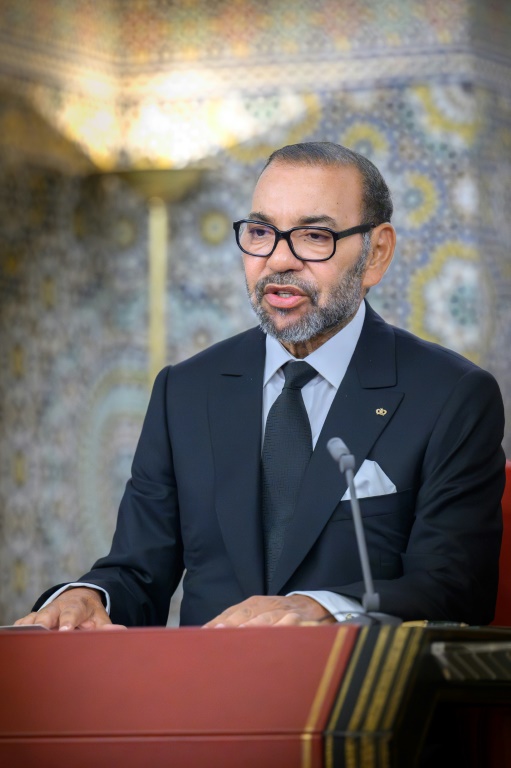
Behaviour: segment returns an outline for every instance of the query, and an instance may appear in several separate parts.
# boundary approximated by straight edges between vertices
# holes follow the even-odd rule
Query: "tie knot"
[[[296,362],[288,362],[283,367],[285,379],[284,389],[298,389],[300,390],[317,375],[317,371],[307,363],[302,361],[298,361]]]

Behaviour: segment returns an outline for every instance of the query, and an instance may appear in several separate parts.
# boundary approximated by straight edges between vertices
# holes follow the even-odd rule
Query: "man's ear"
[[[396,240],[396,233],[394,227],[387,222],[380,225],[373,230],[371,238],[371,250],[368,259],[362,283],[363,287],[367,289],[379,283],[387,270],[392,260],[394,252]]]

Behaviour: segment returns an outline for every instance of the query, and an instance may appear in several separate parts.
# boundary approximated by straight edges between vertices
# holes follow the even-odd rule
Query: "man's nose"
[[[282,236],[278,242],[275,249],[271,255],[267,260],[268,267],[275,272],[284,272],[290,270],[302,271],[304,263],[295,256],[291,250],[289,243]]]

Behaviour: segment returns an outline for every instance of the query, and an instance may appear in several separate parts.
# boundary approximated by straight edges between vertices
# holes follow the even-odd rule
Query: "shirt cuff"
[[[88,583],[78,582],[76,583],[72,583],[65,585],[54,592],[39,609],[40,610],[48,605],[57,597],[65,591],[73,587],[84,587],[91,588],[97,591],[102,593],[105,597],[105,609],[108,615],[110,615],[110,597],[108,592],[104,589],[96,585]]]
[[[364,612],[362,604],[351,598],[328,591],[292,591],[288,596],[298,594],[310,597],[324,607],[327,611],[331,613],[338,622],[344,621]]]

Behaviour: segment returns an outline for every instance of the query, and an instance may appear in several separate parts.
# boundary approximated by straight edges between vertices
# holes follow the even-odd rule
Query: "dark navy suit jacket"
[[[363,588],[349,501],[340,502],[347,485],[325,447],[331,437],[339,436],[349,445],[359,467],[365,459],[375,460],[398,488],[395,494],[361,499],[369,554],[382,610],[407,620],[423,618],[488,623],[493,616],[497,585],[501,526],[500,502],[504,486],[503,405],[495,378],[457,354],[388,325],[369,306],[356,350],[330,410],[303,480],[296,511],[269,592],[282,595],[294,590],[331,590],[360,600]],[[120,511],[111,552],[80,579],[102,586],[111,594],[113,621],[130,625],[165,624],[171,596],[186,568],[181,615],[182,624],[201,624],[249,596],[265,592],[259,479],[260,475],[262,388],[266,337],[256,328],[216,345],[182,363],[162,371],[157,377]]]

